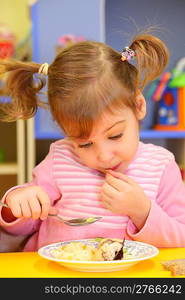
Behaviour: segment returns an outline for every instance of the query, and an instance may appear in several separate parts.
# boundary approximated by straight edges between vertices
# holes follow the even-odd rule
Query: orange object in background
[[[178,90],[179,106],[179,125],[181,125],[185,130],[185,88],[179,88]]]
[[[177,109],[177,123],[176,125],[170,124],[172,125],[165,124],[158,124],[153,127],[157,130],[171,130],[178,131],[185,130],[185,87],[179,87],[181,88],[177,88],[177,99],[173,99],[178,102],[177,103],[178,108]],[[167,98],[166,96],[165,102],[170,106],[170,104],[173,104],[172,94],[170,98],[170,94],[166,94]]]

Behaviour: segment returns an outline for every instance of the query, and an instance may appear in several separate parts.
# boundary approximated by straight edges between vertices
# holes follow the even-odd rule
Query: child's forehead
[[[94,125],[93,128],[100,127],[105,127],[105,129],[112,125],[112,124],[117,122],[121,119],[126,119],[127,113],[127,112],[129,108],[125,107],[118,110],[114,110],[110,112],[111,111],[106,111],[103,113],[101,115],[98,119],[94,121]]]
[[[116,126],[121,125],[125,123],[126,119],[125,117],[120,115],[120,116],[115,117],[111,118],[108,119],[108,118],[103,119],[96,123],[95,122],[92,129],[91,136],[97,135],[96,134],[98,133],[103,134],[111,130],[112,129],[116,128]]]
[[[88,135],[88,139],[94,138],[103,134],[114,128],[117,128],[120,124],[120,126],[125,124],[126,120],[126,114],[122,112],[118,112],[114,114],[109,112],[102,114],[101,117],[94,121],[93,124],[92,130],[89,136]],[[82,141],[87,139],[86,137],[78,138],[76,139]]]

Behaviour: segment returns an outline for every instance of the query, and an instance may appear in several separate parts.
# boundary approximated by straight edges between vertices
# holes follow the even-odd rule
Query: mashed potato
[[[87,245],[81,242],[71,242],[71,243],[64,245],[56,249],[52,249],[50,253],[56,258],[59,259],[67,260],[86,261],[91,261],[95,259],[93,259],[95,250],[96,250],[94,245]]]
[[[79,241],[75,242],[76,241],[61,246],[56,249],[52,249],[50,253],[52,254],[52,256],[58,259],[66,260],[85,261],[113,261],[118,251],[121,249],[122,245],[122,241],[123,240],[106,238],[99,241],[97,246],[94,245],[96,244],[86,244],[82,242]],[[130,255],[127,251],[125,246],[123,249],[123,258],[121,259],[127,259],[132,257],[132,255]]]

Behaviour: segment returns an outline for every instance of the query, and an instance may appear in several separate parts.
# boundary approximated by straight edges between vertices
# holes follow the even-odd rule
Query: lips
[[[113,170],[113,171],[117,169],[121,164],[121,163],[118,164],[112,167],[108,168],[105,169],[107,170]]]

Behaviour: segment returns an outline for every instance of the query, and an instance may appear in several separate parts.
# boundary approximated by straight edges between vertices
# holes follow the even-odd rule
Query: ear
[[[136,115],[138,120],[140,120],[144,119],[144,118],[146,114],[146,103],[145,99],[143,95],[139,90],[136,97]]]

